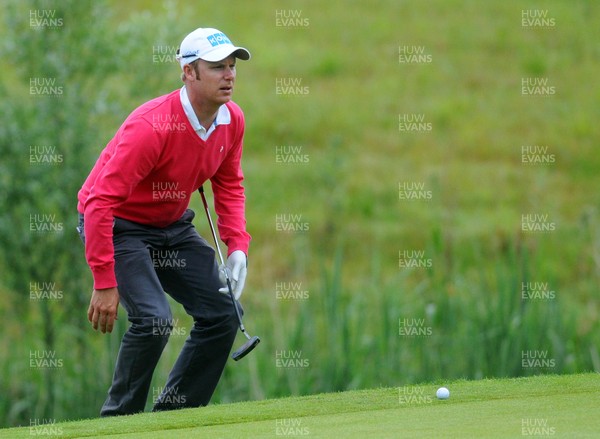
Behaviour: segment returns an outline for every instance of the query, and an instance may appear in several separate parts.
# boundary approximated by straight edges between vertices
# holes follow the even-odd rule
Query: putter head
[[[253,336],[242,346],[236,351],[231,356],[233,360],[237,361],[244,357],[249,353],[259,344],[260,340],[259,336]]]

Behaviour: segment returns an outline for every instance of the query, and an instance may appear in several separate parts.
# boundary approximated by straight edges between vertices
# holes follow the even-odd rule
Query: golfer
[[[183,88],[144,103],[130,114],[104,149],[78,194],[79,230],[94,283],[87,317],[94,329],[106,333],[112,332],[119,302],[125,308],[130,325],[122,340],[108,396],[101,410],[101,416],[124,415],[144,411],[154,369],[168,340],[174,322],[165,292],[179,303],[193,319],[193,327],[160,395],[153,406],[155,411],[207,405],[220,378],[237,332],[237,322],[234,307],[220,278],[214,250],[196,231],[192,223],[195,213],[188,208],[191,197],[202,184],[210,179],[221,238],[228,248],[227,268],[231,276],[234,295],[238,300],[244,287],[250,236],[246,231],[245,200],[241,162],[245,121],[242,111],[232,100],[236,74],[236,59],[250,60],[248,49],[234,46],[224,33],[212,28],[198,28],[184,38],[177,55],[182,71]]]

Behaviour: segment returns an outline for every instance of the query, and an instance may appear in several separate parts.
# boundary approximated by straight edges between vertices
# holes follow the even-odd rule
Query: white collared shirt
[[[185,85],[180,89],[180,99],[185,113],[191,125],[195,131],[202,140],[206,141],[210,135],[218,125],[230,123],[231,119],[230,113],[226,105],[222,105],[220,106],[214,121],[207,131],[201,124],[193,109],[193,108],[189,99]]]

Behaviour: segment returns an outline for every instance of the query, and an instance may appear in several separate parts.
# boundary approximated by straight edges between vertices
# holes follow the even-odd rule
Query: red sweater
[[[164,228],[179,219],[187,208],[192,195],[206,180],[210,179],[213,192],[220,236],[230,253],[236,250],[248,251],[250,236],[246,231],[245,200],[241,163],[243,136],[245,124],[242,110],[231,101],[226,104],[231,116],[231,123],[218,125],[205,142],[193,130],[180,102],[180,91],[177,90],[143,104],[131,113],[102,152],[78,195],[78,211],[85,216],[86,257],[93,274],[95,290],[118,286],[114,271],[113,216],[155,227]]]

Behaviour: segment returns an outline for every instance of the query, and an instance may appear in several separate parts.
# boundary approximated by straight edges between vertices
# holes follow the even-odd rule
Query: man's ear
[[[189,79],[189,77],[191,70],[193,70],[189,64],[185,64],[183,68],[183,73],[186,79]]]
[[[183,72],[185,76],[185,78],[189,80],[192,79],[198,79],[196,76],[196,74],[194,68],[190,64],[186,64],[185,66],[184,64]],[[191,75],[191,79],[190,77]]]

